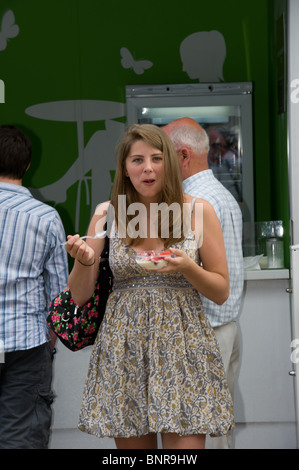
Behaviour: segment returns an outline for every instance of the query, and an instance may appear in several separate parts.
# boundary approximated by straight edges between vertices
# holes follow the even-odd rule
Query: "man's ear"
[[[184,166],[189,165],[191,157],[191,152],[189,148],[187,147],[182,147],[180,150],[181,153],[183,158],[183,164]]]

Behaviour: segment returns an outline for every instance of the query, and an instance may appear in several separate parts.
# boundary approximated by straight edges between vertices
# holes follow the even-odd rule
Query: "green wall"
[[[64,122],[52,120],[38,119],[25,113],[27,108],[40,103],[71,100],[103,100],[125,104],[125,84],[143,84],[184,83],[193,82],[183,70],[179,52],[179,48],[183,39],[194,32],[216,30],[222,33],[226,42],[227,54],[223,69],[224,81],[252,81],[254,85],[253,107],[254,115],[254,139],[256,220],[268,220],[272,218],[283,218],[287,204],[278,205],[273,196],[272,174],[273,162],[273,145],[285,145],[273,143],[273,124],[269,113],[273,111],[272,64],[270,36],[273,32],[272,2],[265,0],[253,0],[249,3],[238,0],[215,1],[189,0],[185,5],[181,1],[173,0],[171,4],[154,0],[144,6],[135,0],[125,2],[88,0],[0,0],[0,22],[7,10],[12,10],[15,16],[15,22],[19,27],[19,35],[8,40],[6,49],[0,51],[0,78],[5,82],[5,103],[0,105],[0,122],[20,125],[31,135],[34,145],[32,166],[24,181],[28,187],[39,188],[50,185],[63,176],[78,156],[77,125],[75,121]],[[75,207],[78,183],[74,183],[63,195],[54,195],[52,201],[47,198],[49,203],[54,204],[62,216],[67,232],[73,232],[75,227]],[[141,74],[136,74],[133,68],[123,68],[120,51],[121,47],[127,47],[136,61],[147,59],[154,65]],[[86,200],[85,185],[81,190],[81,202],[79,232],[85,232],[91,213],[91,204]],[[84,121],[84,146],[97,131],[106,128],[105,120]],[[100,157],[109,161],[112,171],[115,166],[113,152],[99,149]],[[125,123],[124,114],[112,117],[116,122]],[[287,191],[287,182],[285,177],[280,183],[283,187],[281,191]]]

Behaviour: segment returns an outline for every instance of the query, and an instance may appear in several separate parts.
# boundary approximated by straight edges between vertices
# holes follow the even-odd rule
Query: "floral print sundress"
[[[215,334],[205,314],[199,294],[181,273],[163,274],[145,270],[134,261],[133,248],[128,248],[114,229],[114,236],[110,238],[110,264],[114,277],[113,293],[109,297],[103,322],[92,350],[79,419],[79,429],[99,437],[126,437],[139,436],[151,433],[176,433],[180,435],[205,434],[216,436],[226,434],[233,426],[233,407],[224,372],[223,364]],[[173,246],[183,251],[199,264],[198,247],[192,231],[183,240]]]

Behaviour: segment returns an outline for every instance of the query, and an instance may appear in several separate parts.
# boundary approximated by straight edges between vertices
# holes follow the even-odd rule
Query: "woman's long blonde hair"
[[[133,203],[140,202],[137,192],[131,182],[129,177],[125,174],[126,159],[129,154],[132,145],[137,141],[141,140],[162,152],[164,159],[164,182],[160,197],[159,203],[165,203],[169,207],[173,202],[178,203],[181,211],[180,218],[181,227],[180,232],[181,236],[178,238],[174,238],[174,221],[171,213],[169,220],[169,235],[166,239],[161,236],[161,217],[159,217],[158,228],[158,235],[164,242],[165,247],[170,245],[183,239],[183,195],[181,175],[177,154],[169,137],[164,131],[155,125],[147,124],[135,124],[128,127],[118,146],[118,156],[116,172],[113,187],[111,201],[114,208],[117,228],[119,219],[118,212],[120,210],[118,196],[125,195],[126,207],[126,225],[135,215],[128,215],[128,206]],[[138,244],[138,237],[133,239],[127,235],[128,246],[132,246]]]

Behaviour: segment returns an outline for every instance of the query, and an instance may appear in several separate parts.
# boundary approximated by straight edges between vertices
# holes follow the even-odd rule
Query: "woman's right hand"
[[[95,258],[95,253],[92,247],[88,245],[85,241],[81,239],[79,235],[68,235],[67,237],[66,250],[70,256],[77,260],[81,263],[85,265],[89,265],[94,264]]]

